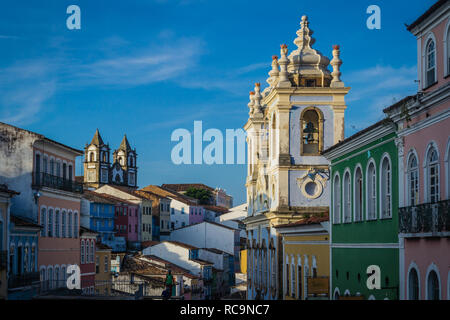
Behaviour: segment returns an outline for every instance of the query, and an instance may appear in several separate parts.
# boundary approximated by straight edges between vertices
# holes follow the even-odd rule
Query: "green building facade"
[[[399,293],[398,196],[398,153],[396,145],[395,125],[389,120],[385,119],[365,129],[324,151],[324,155],[330,160],[331,200],[330,212],[331,238],[330,294],[332,299],[341,299],[345,297],[352,299],[398,299]],[[379,266],[379,289],[369,289],[367,283],[369,277],[367,268],[372,265]]]

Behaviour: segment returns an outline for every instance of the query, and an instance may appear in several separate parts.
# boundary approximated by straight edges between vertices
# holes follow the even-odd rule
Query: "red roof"
[[[187,191],[190,188],[205,189],[210,191],[214,191],[214,189],[204,184],[198,183],[188,183],[186,184],[162,184],[161,187],[165,188],[170,189],[177,192],[183,191]]]

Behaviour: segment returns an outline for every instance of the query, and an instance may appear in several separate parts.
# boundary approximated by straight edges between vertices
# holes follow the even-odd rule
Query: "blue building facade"
[[[114,211],[115,207],[113,203],[90,202],[90,224],[89,229],[96,231],[99,235],[99,240],[103,243],[115,240],[114,239]]]
[[[33,222],[23,218],[11,215],[9,227],[9,239],[8,294],[8,299],[14,300],[31,299],[33,295],[37,294],[39,289],[40,283],[38,268],[38,237],[41,227]]]

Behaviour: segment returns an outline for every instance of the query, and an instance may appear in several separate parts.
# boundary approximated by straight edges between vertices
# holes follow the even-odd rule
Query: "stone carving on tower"
[[[137,181],[136,150],[131,148],[125,135],[118,149],[114,151],[112,165],[110,158],[110,149],[109,144],[105,144],[98,129],[97,129],[90,144],[86,144],[85,148],[84,165],[84,183],[87,188],[92,188],[96,189],[106,184],[113,184],[130,187],[137,188]]]
[[[249,243],[261,249],[262,243],[274,243],[276,256],[266,258],[267,268],[271,268],[272,258],[279,263],[281,258],[280,241],[275,226],[298,221],[308,215],[328,215],[330,198],[328,162],[321,154],[323,150],[344,139],[344,112],[346,108],[345,96],[351,88],[345,86],[341,78],[340,67],[342,63],[339,46],[333,46],[331,63],[330,59],[312,47],[315,41],[307,16],[303,16],[294,43],[296,48],[290,52],[286,44],[282,44],[280,50],[280,58],[273,56],[267,87],[261,90],[259,82],[250,94],[249,117],[244,127],[247,132],[248,168],[246,183],[248,216],[245,220],[247,230],[253,231]],[[250,290],[248,298],[253,299],[258,289],[264,300],[281,298],[282,275],[277,271],[275,283]],[[331,64],[333,72],[328,70]]]

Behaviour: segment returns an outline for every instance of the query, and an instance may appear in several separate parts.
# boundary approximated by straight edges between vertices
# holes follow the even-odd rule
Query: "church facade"
[[[84,185],[89,188],[98,188],[106,184],[124,186],[137,189],[137,156],[136,149],[132,149],[125,134],[119,147],[114,151],[112,161],[110,157],[111,154],[109,144],[105,144],[98,129],[97,129],[90,144],[86,144],[84,155]]]
[[[288,56],[288,48],[286,44],[281,45],[281,57],[273,56],[272,67],[267,80],[268,85],[263,91],[260,84],[256,82],[254,91],[250,92],[249,117],[244,127],[247,133],[248,161],[248,170],[246,182],[248,216],[244,221],[246,225],[248,257],[247,262],[248,278],[247,299],[283,299],[283,249],[282,236],[276,231],[276,226],[294,223],[311,216],[328,217],[330,195],[328,161],[320,152],[344,139],[344,112],[346,108],[345,96],[350,89],[341,82],[339,69],[341,65],[339,46],[333,46],[332,61],[311,46],[315,43],[307,16],[303,16],[294,43],[297,47]],[[328,68],[331,63],[332,73]]]

